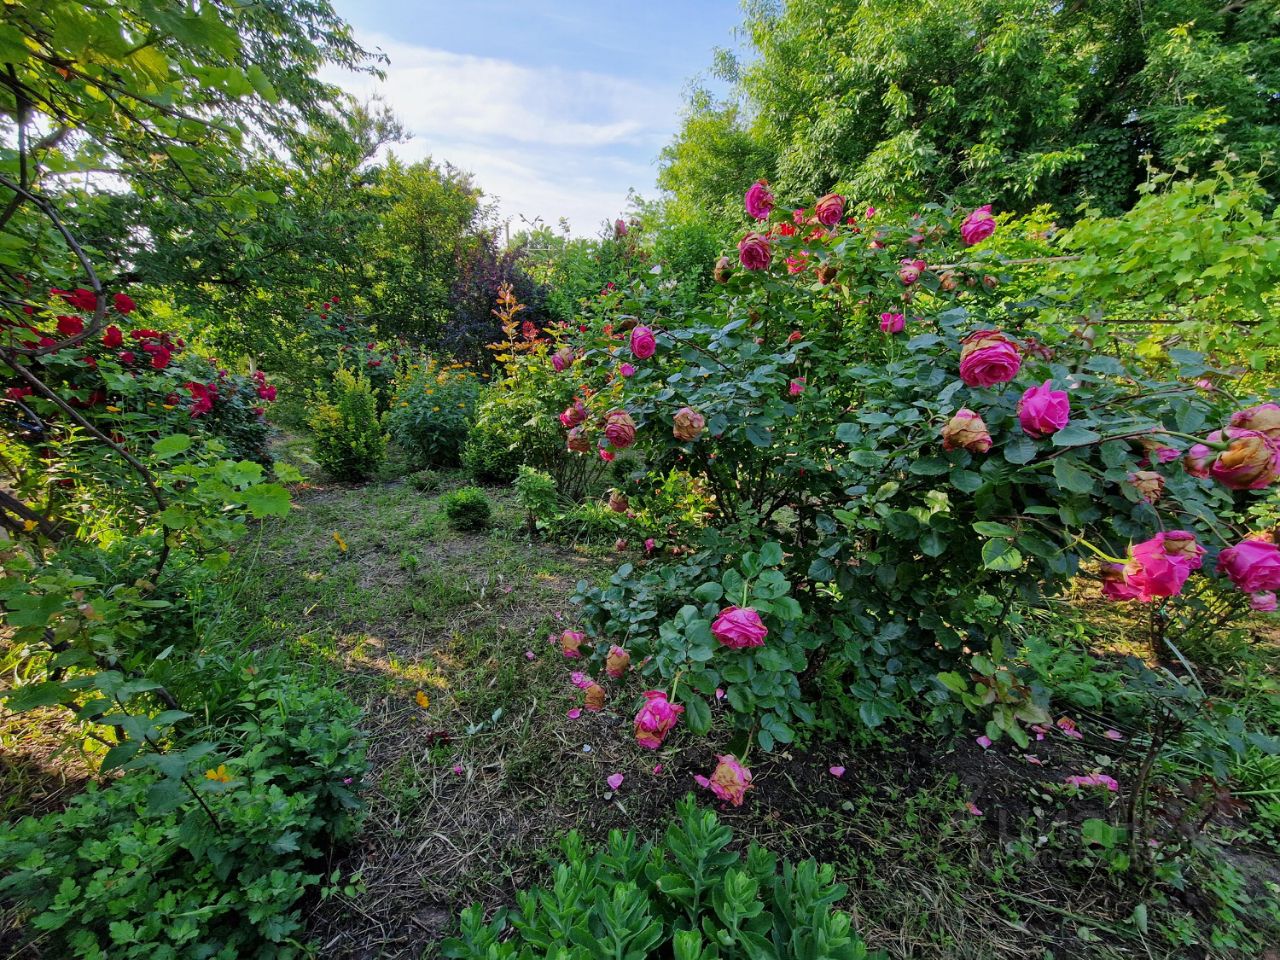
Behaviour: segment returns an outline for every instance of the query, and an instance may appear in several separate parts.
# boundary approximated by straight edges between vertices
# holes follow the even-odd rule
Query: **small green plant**
[[[320,401],[308,422],[314,434],[315,459],[325,471],[340,480],[362,480],[374,475],[385,459],[386,439],[377,409],[377,399],[370,383],[364,376],[339,368],[334,377],[331,396]]]
[[[556,515],[558,508],[557,486],[554,479],[547,473],[522,464],[519,468],[514,485],[517,499],[526,512],[530,531],[535,530],[539,522],[545,523]]]
[[[414,490],[425,493],[432,493],[438,491],[441,485],[441,478],[437,473],[429,469],[423,469],[408,476],[407,482]]]
[[[491,518],[491,506],[483,490],[476,487],[464,487],[442,496],[440,501],[449,523],[453,529],[466,532],[482,530],[489,525]]]
[[[699,809],[691,795],[678,806],[678,820],[667,829],[664,845],[639,844],[634,833],[613,831],[604,850],[590,851],[575,830],[561,844],[567,862],[555,866],[550,887],[518,893],[518,911],[502,910],[487,924],[479,904],[462,912],[460,936],[443,943],[443,956],[465,960],[530,960],[547,957],[587,960],[673,956],[678,960],[713,958],[804,957],[861,960],[882,955],[869,953],[846,913],[833,909],[847,888],[834,882],[834,868],[809,860],[792,865],[752,843],[744,860],[729,848],[733,834],[712,811]]]

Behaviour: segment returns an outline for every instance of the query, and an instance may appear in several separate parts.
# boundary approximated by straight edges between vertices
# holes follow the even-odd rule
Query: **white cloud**
[[[470,171],[486,194],[497,199],[503,218],[536,217],[553,224],[560,216],[568,217],[575,235],[587,235],[624,208],[628,187],[653,195],[656,157],[677,121],[679,106],[678,89],[652,88],[628,79],[566,68],[534,68],[505,61],[404,44],[378,36],[358,37],[363,46],[380,48],[391,58],[384,80],[332,70],[325,76],[363,100],[378,94],[400,118],[413,140],[394,149],[407,160],[429,156]]]

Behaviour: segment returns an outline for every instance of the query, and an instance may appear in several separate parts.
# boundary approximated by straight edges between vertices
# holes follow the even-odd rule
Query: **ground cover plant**
[[[1022,1],[753,6],[745,13],[754,62],[717,58],[729,101],[699,89],[662,165],[663,197],[635,200],[590,239],[538,224],[505,239],[474,178],[441,160],[400,161],[398,120],[318,79],[331,67],[381,71],[327,3],[81,4],[11,4],[0,32],[0,948],[12,957],[812,957],[1269,957],[1280,939],[1280,392],[1280,220],[1274,196],[1270,4],[1049,7]]]

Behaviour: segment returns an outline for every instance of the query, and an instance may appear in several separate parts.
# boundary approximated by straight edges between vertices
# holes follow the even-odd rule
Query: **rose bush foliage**
[[[658,287],[623,290],[570,346],[575,362],[594,372],[599,385],[564,424],[569,449],[608,460],[628,446],[644,458],[624,471],[623,494],[639,497],[671,469],[687,471],[715,495],[714,516],[700,535],[655,544],[657,560],[624,563],[602,590],[581,585],[579,595],[591,639],[582,647],[600,665],[613,644],[628,650],[649,683],[685,709],[682,720],[699,733],[711,727],[710,698],[723,691],[736,724],[768,748],[792,740],[796,723],[813,720],[815,703],[832,713],[853,712],[871,726],[906,713],[953,720],[966,703],[990,714],[990,732],[1025,739],[1024,726],[1046,719],[1043,693],[1016,682],[996,684],[968,670],[971,660],[1000,661],[1010,624],[1081,574],[1120,576],[1140,603],[1180,594],[1187,577],[1213,577],[1222,548],[1264,536],[1249,520],[1250,505],[1271,494],[1280,468],[1280,438],[1245,425],[1237,438],[1226,427],[1261,399],[1232,396],[1229,372],[1202,355],[1175,347],[1156,358],[1082,328],[1047,321],[1063,306],[1048,293],[1007,303],[1001,296],[1002,262],[984,246],[995,224],[988,209],[967,213],[932,205],[899,217],[868,208],[834,222],[827,197],[827,225],[805,210],[786,214],[743,238],[738,266],[719,264],[720,296],[702,309],[679,311]],[[762,644],[718,642],[714,626],[734,607],[754,611],[767,631]],[[1185,531],[1197,564],[1163,551],[1178,539],[1149,543],[1165,532]],[[1229,602],[1242,612],[1262,589],[1239,590],[1222,580]],[[1177,584],[1142,563],[1145,557],[1178,570]],[[905,322],[881,325],[880,316],[897,312]]]

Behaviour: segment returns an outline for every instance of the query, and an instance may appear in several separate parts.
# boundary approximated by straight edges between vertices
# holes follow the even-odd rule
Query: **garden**
[[[7,4],[0,29],[0,955],[31,958],[644,958],[1274,958],[1280,939],[1280,302],[1280,4],[1160,0],[1066,6],[1035,0],[800,0],[743,7],[744,55],[716,55],[717,85],[696,83],[658,167],[659,197],[633,200],[588,238],[539,225],[507,233],[475,178],[442,160],[400,160],[401,121],[377,100],[361,104],[322,77],[386,69],[325,1],[43,3]]]

